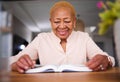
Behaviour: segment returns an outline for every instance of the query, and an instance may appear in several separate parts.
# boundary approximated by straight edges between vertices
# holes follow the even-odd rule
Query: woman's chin
[[[59,36],[60,39],[67,39],[67,36]]]

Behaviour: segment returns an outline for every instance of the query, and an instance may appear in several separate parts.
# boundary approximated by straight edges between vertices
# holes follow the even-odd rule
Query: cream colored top
[[[12,56],[10,59],[10,64],[12,64],[12,63],[17,61],[21,55],[28,54],[32,59],[33,60],[37,60],[35,59],[39,58],[40,62],[41,65],[54,64],[56,65],[67,64],[79,65],[84,64],[86,63],[88,59],[90,59],[96,55],[98,54],[107,55],[108,57],[108,54],[102,51],[94,42],[89,36],[87,33],[85,33],[78,31],[77,32],[73,31],[69,37],[68,37],[66,45],[66,51],[65,53],[61,45],[60,44],[60,40],[53,32],[47,33],[42,33],[38,34],[38,35],[25,49],[15,56]],[[112,61],[114,67],[115,62],[113,57],[110,56],[111,61]]]

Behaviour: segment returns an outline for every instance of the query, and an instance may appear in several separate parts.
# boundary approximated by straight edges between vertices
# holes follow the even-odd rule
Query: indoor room
[[[24,81],[35,82],[41,81],[49,82],[47,81],[54,82],[76,82],[82,80],[86,82],[94,82],[98,81],[107,82],[108,80],[111,82],[116,82],[120,81],[120,44],[120,34],[119,30],[120,24],[120,0],[2,0],[0,3],[0,63],[0,70],[1,74],[0,75],[3,79],[0,78],[0,82],[14,82],[18,81],[19,82]],[[94,55],[88,55],[91,50],[90,54],[94,54],[99,51],[101,52],[97,53],[103,56],[105,55],[112,68],[107,67],[108,65],[103,63],[106,61],[103,59],[100,64],[104,64],[104,65],[99,65],[100,69],[92,69],[93,73],[89,71],[81,72],[75,73],[77,72],[63,73],[52,73],[51,69],[48,73],[25,74],[14,72],[11,66],[13,62],[18,64],[18,60],[22,61],[25,57],[23,59],[21,58],[23,53],[28,54],[37,54],[35,55],[30,55],[30,59],[32,56],[35,64],[41,66],[55,64],[55,65],[70,64],[77,65],[83,61],[79,61],[79,55],[75,55],[76,57],[72,56],[72,54],[77,54],[78,50],[76,47],[78,47],[81,49],[78,51],[82,52],[86,50],[84,53],[86,58],[83,64],[87,61],[92,59]],[[58,13],[60,9],[56,7],[56,11],[52,10],[52,6],[59,1],[65,1],[71,3],[75,10],[75,15],[76,16],[72,15],[69,16],[76,18],[74,19],[70,18],[71,21],[63,21],[67,18],[60,20],[59,15],[56,22],[55,17],[60,14]],[[72,35],[73,31],[79,34],[84,32],[83,38],[84,39],[78,37],[83,35],[78,35],[71,40]],[[66,5],[62,6],[61,5],[61,9],[69,15],[69,10],[64,11],[67,3],[63,3]],[[52,55],[49,57],[45,57],[49,54],[57,54],[57,49],[59,53],[60,51],[60,55],[56,56]],[[59,46],[56,42],[59,37],[61,46]],[[91,44],[87,39],[84,40],[85,37],[90,37]],[[24,68],[24,72],[34,67],[31,66],[30,68]],[[58,37],[56,39],[53,34],[54,39],[52,39],[52,32]],[[74,42],[69,43],[69,39]],[[95,47],[93,47],[92,42],[94,42]],[[83,44],[78,43],[81,41],[83,41]],[[64,40],[65,35],[68,38]],[[62,54],[65,56],[58,57]],[[92,60],[97,63],[97,58],[96,60]],[[70,24],[73,24],[70,29]],[[101,69],[103,68],[100,66],[104,66],[105,68]],[[65,29],[61,30],[60,27]],[[70,11],[73,14],[74,11]],[[37,36],[40,39],[36,39]],[[75,46],[71,46],[72,43]],[[62,40],[64,41],[62,45]],[[69,53],[71,53],[70,56],[69,57]],[[87,64],[88,68],[90,66]],[[18,72],[21,71],[17,69]],[[20,79],[17,78],[20,76]],[[79,42],[77,40],[79,38]],[[92,49],[94,53],[91,51]],[[28,63],[30,62],[26,60]],[[48,38],[47,33],[49,36]],[[40,41],[39,42],[34,41]],[[26,51],[29,50],[29,52]],[[22,69],[22,67],[19,68]],[[72,33],[71,31],[72,28]],[[56,27],[55,26],[56,23]]]

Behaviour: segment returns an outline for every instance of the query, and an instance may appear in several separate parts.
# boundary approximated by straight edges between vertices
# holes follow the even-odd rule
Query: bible
[[[61,66],[53,65],[46,65],[44,66],[38,66],[32,69],[29,69],[24,72],[27,73],[42,73],[49,72],[47,73],[52,72],[89,72],[93,71],[86,66],[84,65],[77,66],[73,65],[59,65]]]

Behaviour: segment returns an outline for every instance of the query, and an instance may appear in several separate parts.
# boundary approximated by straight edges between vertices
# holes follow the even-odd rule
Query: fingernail
[[[34,62],[33,60],[33,64],[36,64],[35,60]]]
[[[19,71],[22,73],[25,71],[21,70]]]
[[[27,65],[26,67],[25,65],[25,69],[28,69]]]

